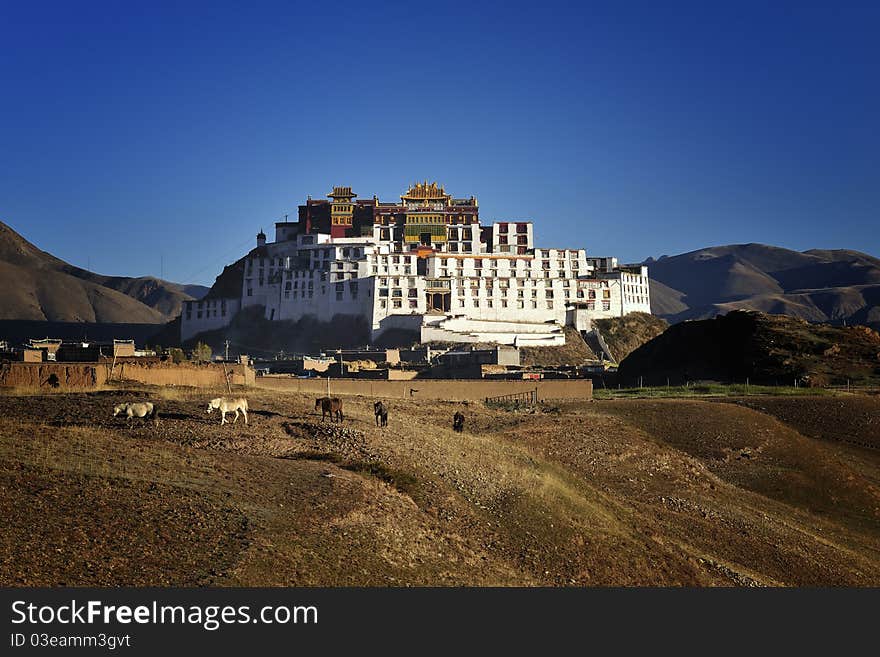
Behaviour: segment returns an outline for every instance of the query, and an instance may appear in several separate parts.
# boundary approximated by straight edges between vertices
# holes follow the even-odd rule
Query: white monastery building
[[[427,182],[414,184],[397,203],[384,203],[375,198],[360,201],[349,187],[335,187],[326,200],[309,200],[299,208],[298,222],[277,222],[273,243],[260,231],[256,246],[240,264],[240,291],[235,277],[231,295],[228,285],[215,287],[202,301],[186,301],[181,317],[181,337],[185,340],[201,332],[226,326],[237,312],[249,306],[262,306],[268,320],[297,320],[307,316],[326,322],[341,322],[354,316],[366,320],[374,340],[389,328],[416,332],[422,341],[491,342],[524,346],[563,344],[563,325],[589,330],[593,319],[622,316],[635,311],[650,313],[648,267],[619,265],[616,258],[590,258],[584,249],[535,248],[533,225],[531,221],[501,221],[486,225],[479,223],[477,198],[453,198],[439,185]]]

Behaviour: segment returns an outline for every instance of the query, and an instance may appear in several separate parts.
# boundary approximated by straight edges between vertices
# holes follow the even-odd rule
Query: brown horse
[[[387,426],[388,422],[388,409],[382,401],[376,401],[374,404],[374,410],[376,422],[376,426]]]
[[[328,414],[332,421],[335,415],[335,421],[342,421],[343,417],[342,406],[342,400],[339,398],[322,397],[317,399],[316,398],[315,407],[316,412],[319,408],[322,412],[322,420],[323,422]]]

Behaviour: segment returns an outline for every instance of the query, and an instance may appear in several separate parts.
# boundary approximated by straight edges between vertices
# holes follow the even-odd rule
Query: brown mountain
[[[853,250],[813,250],[800,252],[759,244],[744,244],[712,247],[675,256],[647,261],[651,281],[652,311],[673,323],[688,319],[707,318],[738,309],[788,315],[814,322],[865,324],[880,328],[880,259]]]
[[[58,322],[136,323],[165,323],[180,313],[181,303],[202,293],[200,286],[183,286],[150,277],[133,278],[104,276],[73,266],[37,248],[4,223],[0,221],[0,278],[5,284],[0,289],[0,320],[38,320]]]

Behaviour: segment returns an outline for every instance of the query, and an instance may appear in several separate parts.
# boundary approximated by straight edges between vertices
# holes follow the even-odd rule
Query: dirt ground
[[[204,413],[210,390],[146,389],[35,396],[0,395],[0,585],[249,585],[515,585],[880,586],[880,399],[854,396],[701,400],[636,400],[546,404],[532,412],[487,409],[484,405],[418,400],[391,401],[388,428],[375,427],[370,398],[346,397],[343,423],[322,422],[309,396],[249,389],[250,421],[220,427],[218,415]],[[150,399],[160,407],[160,424],[111,417],[115,403]],[[450,420],[457,409],[467,416],[464,433],[453,433]]]

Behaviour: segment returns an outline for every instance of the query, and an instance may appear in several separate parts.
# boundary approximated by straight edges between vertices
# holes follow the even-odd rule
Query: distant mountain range
[[[165,323],[179,315],[183,301],[202,297],[208,291],[207,287],[195,285],[182,285],[151,277],[128,278],[104,276],[73,266],[37,248],[4,223],[0,221],[0,279],[4,283],[0,288],[0,320],[29,320],[61,322],[128,323]]]
[[[860,324],[880,328],[880,259],[853,250],[812,250],[800,252],[759,244],[743,244],[711,247],[679,255],[647,260],[651,282],[651,311],[673,324],[688,319],[701,319],[740,309],[793,316],[813,322]]]

